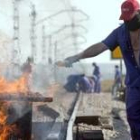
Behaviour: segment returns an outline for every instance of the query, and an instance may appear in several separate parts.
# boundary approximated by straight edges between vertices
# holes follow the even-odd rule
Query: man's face
[[[132,20],[138,13],[139,15],[139,12],[138,11],[134,11],[132,15],[131,16],[130,20],[128,22]]]
[[[131,16],[131,19],[128,21],[124,21],[124,22],[126,26],[129,31],[135,31],[139,29],[140,29],[140,12],[139,11],[135,11]]]

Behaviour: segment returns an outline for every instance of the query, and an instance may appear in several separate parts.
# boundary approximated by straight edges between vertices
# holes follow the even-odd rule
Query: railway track
[[[72,114],[68,124],[67,135],[67,136],[66,140],[104,140],[104,135],[102,130],[104,129],[113,130],[112,118],[110,116],[111,110],[111,96],[108,94],[88,94],[80,93],[76,103]],[[106,98],[106,102],[105,100]],[[109,103],[110,101],[110,105]]]

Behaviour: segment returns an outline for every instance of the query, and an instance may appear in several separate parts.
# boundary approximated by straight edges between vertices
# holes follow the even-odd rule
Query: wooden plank
[[[53,101],[53,97],[46,97],[41,95],[37,93],[36,94],[24,95],[23,93],[19,94],[20,93],[16,94],[16,93],[9,94],[5,93],[7,94],[2,93],[4,94],[0,94],[0,100],[5,101],[21,101],[36,102],[52,102]]]

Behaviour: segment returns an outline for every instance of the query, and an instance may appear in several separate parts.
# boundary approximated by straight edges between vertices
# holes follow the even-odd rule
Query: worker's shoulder
[[[125,24],[123,23],[121,24],[113,30],[120,31],[125,31],[126,27],[125,29]]]

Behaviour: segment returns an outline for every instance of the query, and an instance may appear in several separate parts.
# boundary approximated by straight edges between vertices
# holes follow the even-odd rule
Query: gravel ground
[[[63,130],[65,126],[63,126],[63,124],[65,120],[69,120],[69,118],[71,114],[72,105],[75,100],[76,96],[76,93],[69,93],[63,89],[61,86],[60,88],[54,96],[53,101],[52,103],[35,103],[33,109],[33,114],[32,118],[33,124],[33,129],[32,127],[34,138],[35,136],[34,140],[46,140],[50,133],[51,132],[55,130],[53,130],[55,125],[59,127],[58,128],[54,128],[58,131],[58,134],[61,130],[61,127]],[[65,135],[63,137],[65,136],[66,130],[64,130],[60,133],[64,133],[61,135]]]
[[[105,140],[130,140],[129,127],[127,122],[126,115],[125,104],[123,102],[115,100],[113,100],[112,103],[112,114],[113,122],[114,130],[112,131],[107,130],[103,130],[105,138]]]
[[[102,117],[107,116],[108,116],[113,119],[112,120],[111,123],[112,121],[113,130],[111,130],[103,129],[104,139],[107,140],[130,140],[129,127],[127,122],[126,115],[125,103],[121,101],[116,100],[112,100],[110,93],[101,93],[100,95],[98,94],[84,94],[83,97],[81,104],[78,111],[77,115],[101,115]],[[91,129],[93,127],[91,126],[87,126]],[[83,125],[86,126],[86,124]]]
[[[50,119],[57,119],[57,121],[62,121],[68,117],[70,116],[69,112],[71,109],[71,107],[76,97],[76,93],[68,93],[64,88],[60,87],[61,89],[58,90],[55,94],[53,98],[53,102],[51,103],[36,103],[34,104],[33,113],[33,122],[40,121],[42,122],[50,120],[49,119],[50,116]]]
[[[85,95],[84,94],[83,99],[81,104],[77,115],[82,113],[83,114],[87,114],[87,112],[97,112],[102,115],[105,114],[105,115],[110,114],[113,119],[113,130],[108,130],[104,129],[103,131],[105,140],[130,140],[129,129],[128,124],[126,118],[125,105],[123,102],[115,100],[112,101],[110,97],[109,93],[106,93],[102,95]],[[50,120],[50,122],[54,120],[52,119],[57,119],[58,122],[63,120],[69,118],[69,111],[71,107],[70,107],[76,96],[76,94],[74,93],[68,93],[63,89],[61,89],[61,93],[58,92],[54,98],[54,102],[47,105],[49,110],[50,107],[50,111],[49,117],[45,116],[46,119],[40,120],[41,122],[45,120],[45,121]],[[42,113],[34,113],[40,115],[37,117],[35,114],[34,116],[35,118],[34,119],[39,117],[40,118],[44,118],[44,117],[41,116]],[[55,111],[51,111],[51,107],[53,110]],[[110,110],[112,110],[111,113],[110,112],[109,114]],[[103,110],[101,109],[99,108],[103,108]],[[38,110],[34,110],[35,112]],[[90,99],[90,103],[89,101]]]

